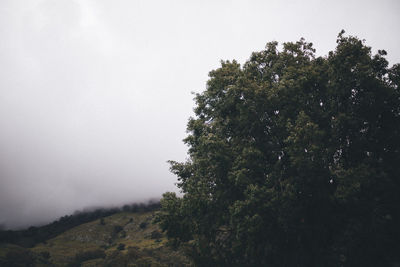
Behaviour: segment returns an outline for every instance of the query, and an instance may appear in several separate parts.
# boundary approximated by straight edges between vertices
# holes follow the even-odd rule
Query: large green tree
[[[197,266],[387,266],[399,262],[400,212],[400,64],[389,68],[384,49],[373,55],[370,47],[356,37],[345,36],[343,30],[338,36],[336,49],[324,57],[316,57],[312,44],[301,40],[295,43],[285,43],[280,51],[276,42],[268,43],[265,50],[253,53],[248,61],[241,67],[236,61],[223,61],[220,68],[210,72],[206,91],[196,95],[195,117],[190,119],[187,127],[189,134],[184,141],[189,147],[189,160],[183,163],[171,162],[171,169],[178,177],[182,198],[172,193],[164,194],[159,219],[172,244],[185,247]]]

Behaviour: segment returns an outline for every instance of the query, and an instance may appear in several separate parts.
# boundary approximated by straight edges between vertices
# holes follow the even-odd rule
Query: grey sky
[[[318,55],[324,55],[335,47],[336,36],[341,29],[345,29],[347,33],[366,40],[373,50],[386,49],[391,64],[400,62],[399,12],[400,2],[394,0],[366,1],[154,1],[37,0],[33,1],[1,0],[0,5],[0,224],[16,227],[45,222],[87,206],[113,205],[159,197],[166,191],[175,191],[176,178],[169,173],[166,161],[170,159],[181,161],[186,158],[186,148],[181,140],[185,137],[186,124],[194,105],[192,92],[204,91],[208,72],[219,66],[220,59],[236,59],[243,63],[253,51],[261,50],[267,41],[297,41],[301,36],[314,43]]]

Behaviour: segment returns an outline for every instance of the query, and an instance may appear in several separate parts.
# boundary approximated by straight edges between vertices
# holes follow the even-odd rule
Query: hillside
[[[81,224],[66,231],[54,237],[37,244],[30,248],[26,248],[13,244],[2,244],[0,248],[0,266],[188,266],[190,262],[178,251],[174,251],[166,246],[166,238],[161,232],[158,225],[153,223],[156,211],[148,211],[146,212],[121,212],[89,222]]]

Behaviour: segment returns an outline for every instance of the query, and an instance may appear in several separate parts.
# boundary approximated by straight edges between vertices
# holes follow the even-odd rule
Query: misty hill
[[[167,241],[164,235],[160,230],[158,224],[153,223],[159,204],[151,203],[147,205],[127,205],[119,209],[100,209],[89,212],[83,212],[61,218],[53,223],[40,227],[32,227],[26,230],[18,231],[2,231],[0,243],[0,266],[137,266],[186,266],[190,264],[181,252],[173,250],[166,246]]]
[[[81,211],[77,211],[71,215],[66,215],[51,223],[43,226],[38,227],[32,226],[27,229],[15,231],[8,230],[6,231],[0,231],[0,243],[12,243],[24,247],[32,247],[37,244],[64,232],[67,230],[84,223],[88,222],[120,212],[138,212],[153,211],[159,208],[159,202],[155,201],[151,201],[148,203],[140,203],[128,204],[121,207],[105,208],[88,209]]]

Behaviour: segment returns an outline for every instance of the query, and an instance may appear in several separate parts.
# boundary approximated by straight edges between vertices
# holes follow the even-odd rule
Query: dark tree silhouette
[[[346,37],[343,30],[338,36],[336,49],[324,57],[315,57],[313,46],[302,39],[295,43],[284,43],[280,52],[276,42],[268,43],[265,50],[253,53],[248,61],[241,67],[236,61],[223,61],[220,68],[210,72],[206,90],[196,96],[195,117],[190,119],[187,127],[189,134],[184,141],[189,147],[189,160],[183,163],[171,162],[171,169],[178,177],[183,197],[178,197],[173,193],[166,193],[161,201],[162,211],[158,218],[172,245],[185,245],[197,266],[389,266],[400,262],[399,230],[400,202],[400,64],[389,68],[384,49],[372,56],[371,49],[356,37]]]

